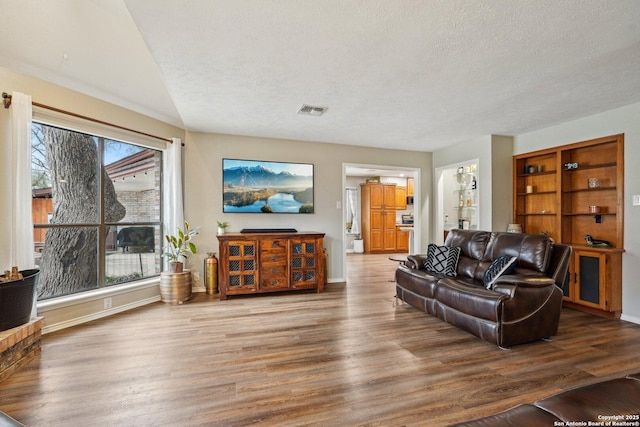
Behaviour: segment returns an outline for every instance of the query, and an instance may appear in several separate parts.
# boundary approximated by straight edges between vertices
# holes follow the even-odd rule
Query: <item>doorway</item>
[[[347,277],[347,254],[361,252],[359,246],[362,241],[361,195],[360,184],[366,183],[367,179],[380,179],[381,183],[395,184],[403,189],[397,194],[402,194],[402,191],[410,191],[405,198],[407,203],[401,208],[395,207],[396,225],[406,225],[402,231],[406,235],[408,249],[400,252],[408,253],[416,253],[419,249],[419,240],[414,236],[420,236],[421,226],[419,221],[421,212],[420,183],[420,169],[392,166],[348,163],[343,163],[343,251],[343,277]],[[403,218],[407,221],[413,219],[412,228],[407,224],[402,224]]]
[[[469,229],[474,230],[479,229],[480,220],[479,209],[478,166],[478,158],[435,169],[436,196],[435,235],[434,242],[439,245],[443,244],[450,229]]]

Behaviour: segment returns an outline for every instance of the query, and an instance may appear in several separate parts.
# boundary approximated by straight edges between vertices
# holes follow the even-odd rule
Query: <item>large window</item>
[[[39,300],[82,292],[159,275],[161,267],[160,257],[162,244],[161,215],[161,170],[162,152],[158,150],[34,122],[32,128],[32,208],[36,262],[41,268],[38,290]]]

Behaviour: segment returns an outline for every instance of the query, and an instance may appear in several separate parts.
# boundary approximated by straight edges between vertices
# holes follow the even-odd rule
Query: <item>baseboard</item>
[[[622,320],[637,324],[639,324],[640,326],[640,317],[628,315],[626,315],[623,313],[620,318]]]

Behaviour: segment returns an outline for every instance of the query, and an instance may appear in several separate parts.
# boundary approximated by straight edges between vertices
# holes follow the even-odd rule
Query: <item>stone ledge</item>
[[[39,317],[23,325],[4,331],[0,332],[0,382],[12,375],[15,371],[35,357],[40,352],[41,340],[41,331],[44,324],[44,317]]]

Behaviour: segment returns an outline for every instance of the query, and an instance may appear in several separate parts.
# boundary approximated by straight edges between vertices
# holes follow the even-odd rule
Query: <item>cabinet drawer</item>
[[[284,288],[288,288],[288,283],[286,271],[287,271],[286,266],[284,267],[279,267],[263,268],[261,272],[260,283],[260,289]]]
[[[286,254],[287,248],[287,241],[280,239],[276,239],[272,240],[267,240],[260,242],[260,248],[261,252],[278,252]]]

